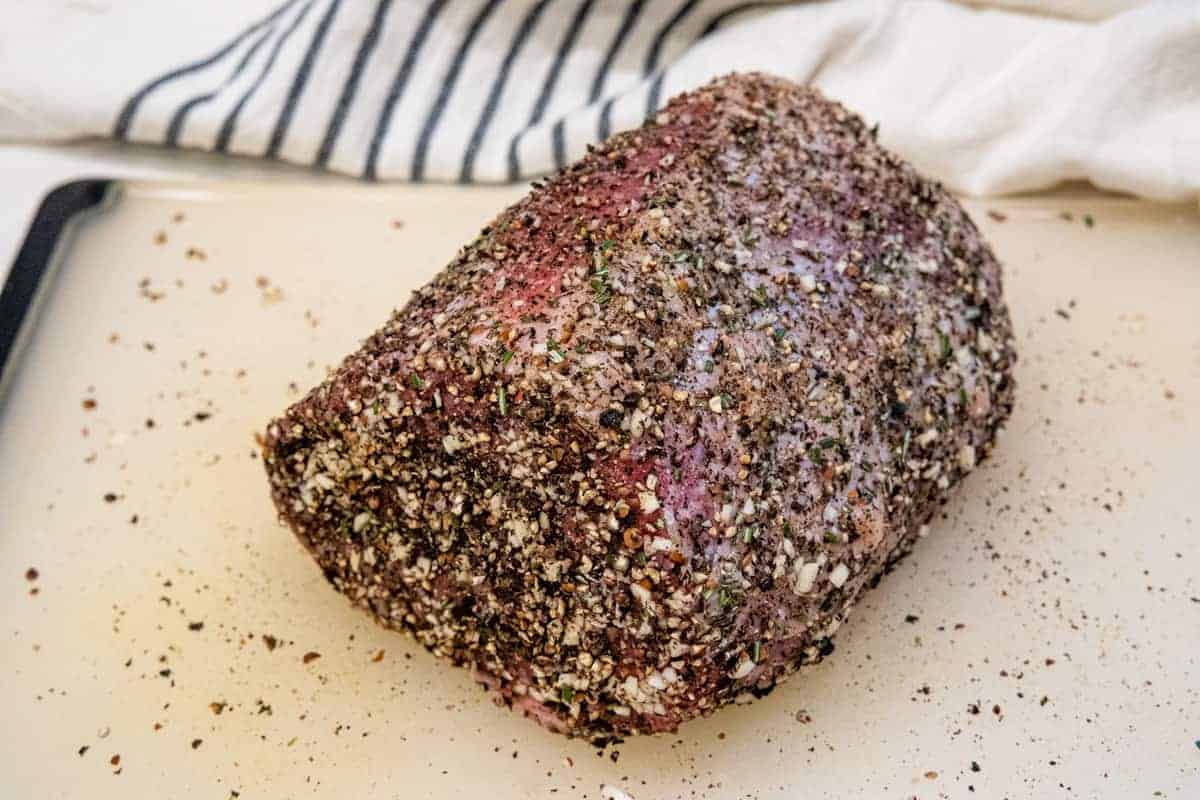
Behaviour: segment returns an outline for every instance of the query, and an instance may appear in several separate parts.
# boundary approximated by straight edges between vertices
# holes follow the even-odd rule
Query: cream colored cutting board
[[[547,733],[493,705],[467,672],[439,662],[401,636],[377,629],[330,589],[301,547],[276,523],[253,438],[268,419],[318,380],[519,191],[446,188],[133,184],[77,230],[0,415],[0,698],[0,797],[368,798],[599,798],[619,789],[634,798],[1198,798],[1200,794],[1200,219],[1194,207],[1161,207],[1084,192],[968,205],[1007,266],[1007,293],[1020,342],[1018,407],[994,459],[972,475],[915,552],[870,594],[838,636],[836,654],[761,700],[727,709],[661,738],[630,740],[603,753]]]

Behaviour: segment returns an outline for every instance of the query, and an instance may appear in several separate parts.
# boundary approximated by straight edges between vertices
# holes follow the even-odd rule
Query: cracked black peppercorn
[[[602,426],[615,430],[620,428],[623,417],[621,413],[613,409],[607,409],[599,416],[599,421]]]

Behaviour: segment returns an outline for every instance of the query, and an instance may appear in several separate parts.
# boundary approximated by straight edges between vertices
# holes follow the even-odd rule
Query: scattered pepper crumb
[[[272,286],[262,290],[261,297],[261,302],[263,306],[267,306],[275,304],[283,300],[284,296],[282,289],[276,286]]]
[[[317,652],[313,651],[309,651],[303,655],[302,662],[306,665],[320,658],[322,656]]]

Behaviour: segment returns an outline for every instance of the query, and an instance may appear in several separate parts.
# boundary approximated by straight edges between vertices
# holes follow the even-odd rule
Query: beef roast
[[[316,559],[331,584],[386,626],[410,633],[433,653],[473,667],[500,698],[556,731],[593,738],[669,730],[748,691],[758,693],[833,650],[831,638],[862,593],[921,536],[924,524],[958,481],[988,454],[1012,403],[1013,336],[1001,289],[1000,266],[963,209],[946,191],[882,148],[861,118],[809,88],[765,75],[733,75],[676,98],[642,128],[617,134],[506,210],[324,382],[269,425],[264,457],[278,512]]]

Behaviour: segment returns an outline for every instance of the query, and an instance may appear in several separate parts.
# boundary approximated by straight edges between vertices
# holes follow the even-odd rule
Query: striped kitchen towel
[[[800,3],[699,0],[181,0],[42,0],[10,5],[0,37],[0,139],[57,140],[95,137],[274,158],[371,179],[474,182],[522,180],[560,167],[615,130],[636,125],[674,94],[728,71],[759,69],[815,84],[881,126],[882,141],[956,189],[977,194],[1029,190],[1072,178],[1158,198],[1184,197],[1200,190],[1200,5],[1190,0],[1046,0],[1054,16],[1028,14],[1029,0],[970,4],[936,0],[857,0]]]

